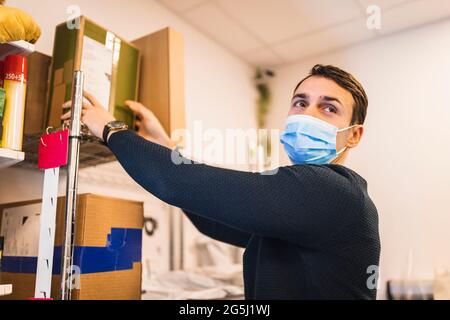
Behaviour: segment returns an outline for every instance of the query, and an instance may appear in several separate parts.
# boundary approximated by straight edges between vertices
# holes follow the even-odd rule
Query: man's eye
[[[335,106],[331,105],[326,105],[324,109],[326,112],[337,113],[337,110]]]
[[[304,101],[298,100],[300,101],[294,101],[292,105],[294,107],[305,107],[306,105]]]

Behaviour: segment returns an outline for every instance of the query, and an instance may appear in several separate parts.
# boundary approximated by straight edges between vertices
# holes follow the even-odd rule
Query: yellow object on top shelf
[[[15,41],[23,40],[30,43],[34,44],[38,40],[41,35],[41,29],[30,15],[22,10],[16,8],[0,5],[0,43],[5,43]]]

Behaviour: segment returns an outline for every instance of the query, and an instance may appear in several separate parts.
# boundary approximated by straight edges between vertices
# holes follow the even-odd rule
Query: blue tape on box
[[[75,246],[74,255],[74,265],[79,266],[82,274],[128,270],[133,269],[133,262],[141,262],[142,236],[142,229],[130,229],[112,228],[110,233],[107,237],[107,243],[106,247]],[[20,257],[4,256],[3,258],[1,271],[15,273],[36,273],[37,261],[37,257]],[[55,275],[60,274],[61,264],[61,256],[62,246],[57,246],[54,251],[53,274]]]

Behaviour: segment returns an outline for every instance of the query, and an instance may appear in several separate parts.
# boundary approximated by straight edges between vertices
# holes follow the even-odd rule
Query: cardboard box
[[[141,296],[141,259],[143,216],[143,203],[106,197],[92,194],[84,194],[78,196],[76,221],[74,264],[80,267],[79,289],[74,289],[72,299],[81,300],[97,300],[110,299],[139,300]],[[0,284],[13,284],[13,294],[1,298],[6,299],[26,299],[34,297],[35,279],[39,233],[39,216],[41,200],[4,205],[0,206],[0,234],[5,237]],[[60,299],[60,276],[65,200],[58,197],[52,287],[51,296],[56,299]]]
[[[127,100],[137,100],[139,69],[139,50],[134,46],[113,33],[82,16],[79,21],[79,28],[63,23],[56,27],[51,74],[49,98],[49,113],[47,117],[47,125],[55,128],[61,126],[60,116],[63,112],[61,109],[63,104],[71,99],[72,81],[74,70],[82,70],[85,75],[85,90],[93,94],[100,102],[106,108],[118,119],[127,123],[130,128],[134,127],[134,116],[131,110],[123,104]]]
[[[34,52],[27,57],[28,63],[28,74],[25,110],[24,129],[24,134],[33,134],[43,132],[45,129],[47,109],[48,88],[49,76],[49,71],[51,63],[51,57],[39,52]]]
[[[185,129],[185,104],[184,71],[184,41],[182,35],[171,28],[166,28],[138,39],[132,42],[141,51],[141,64],[138,101],[150,109],[157,117],[161,122],[165,130],[171,135],[175,129]]]

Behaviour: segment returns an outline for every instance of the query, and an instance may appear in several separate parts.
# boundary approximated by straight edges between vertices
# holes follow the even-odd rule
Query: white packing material
[[[182,271],[173,271],[159,276],[152,279],[144,279],[142,288],[145,292],[142,297],[143,300],[150,299],[190,300],[188,299],[199,300],[225,299],[234,298],[242,298],[244,293],[243,288],[238,286],[229,285],[220,281],[216,280],[204,275],[200,275],[195,273]]]

